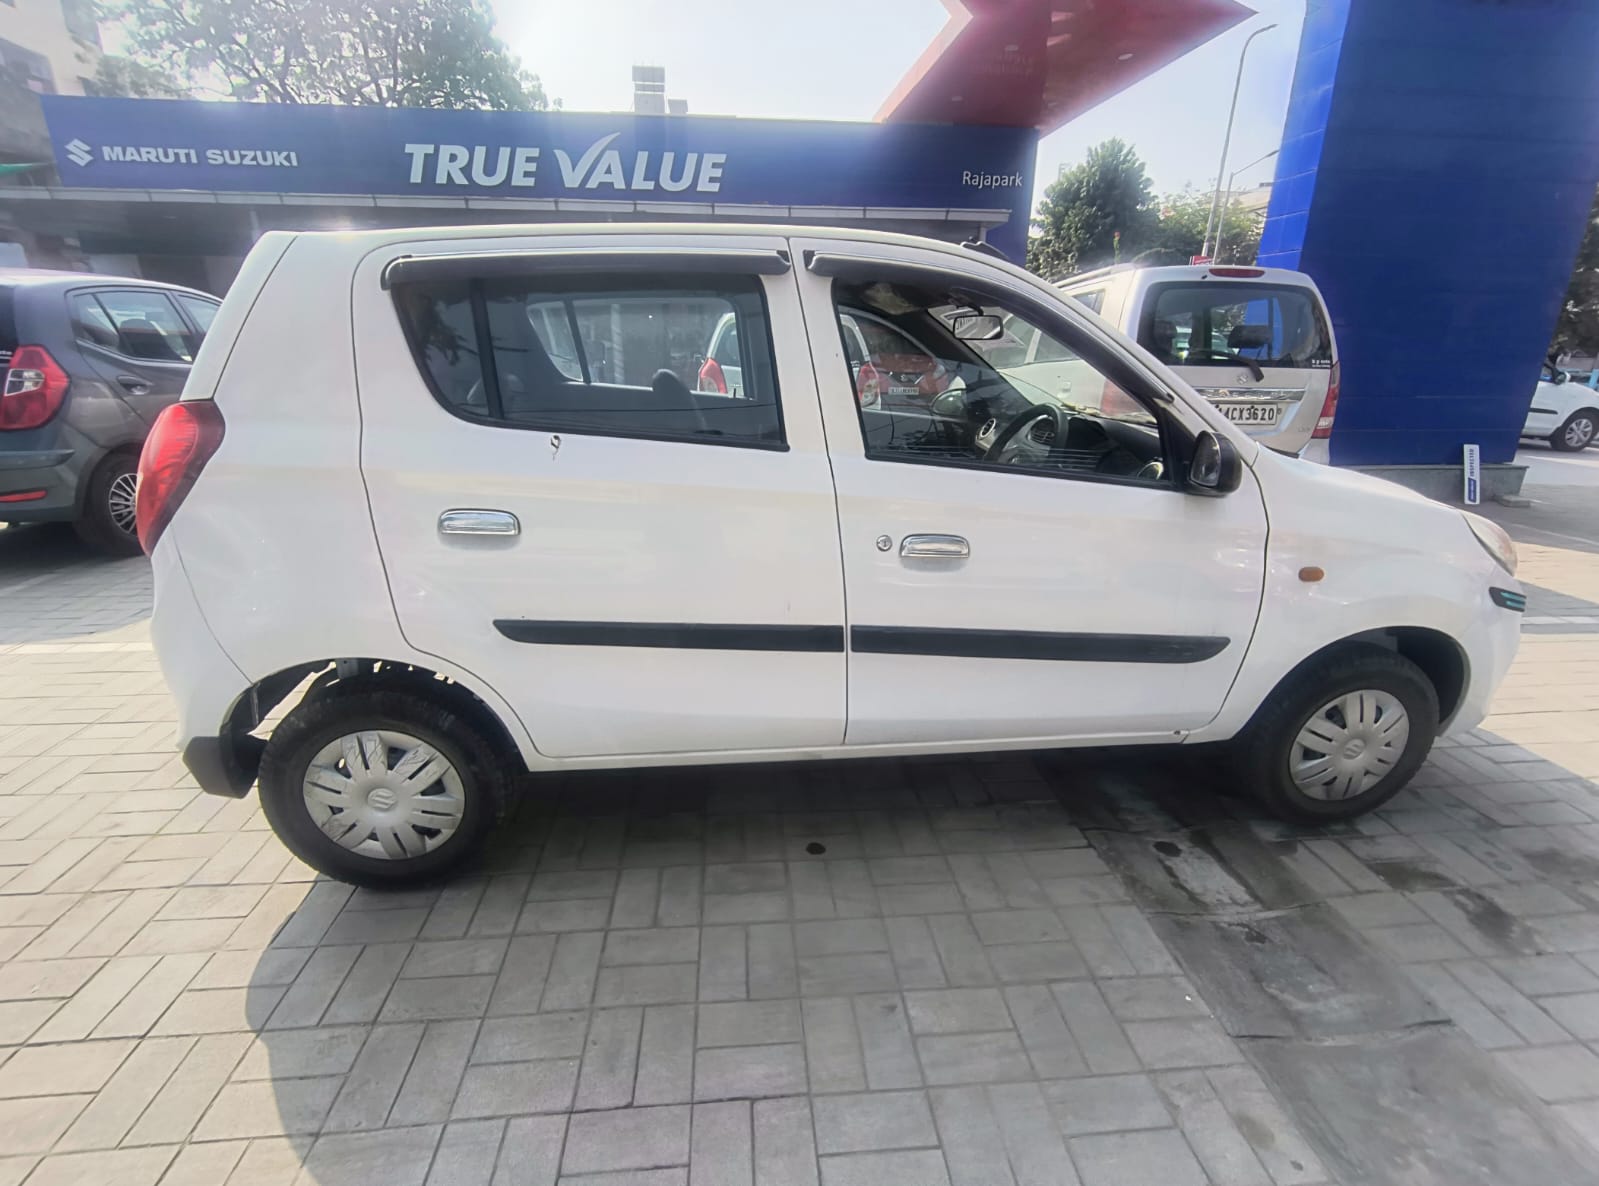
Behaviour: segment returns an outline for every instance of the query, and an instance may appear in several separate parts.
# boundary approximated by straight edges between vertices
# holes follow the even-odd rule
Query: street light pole
[[[1211,235],[1216,221],[1223,177],[1225,173],[1231,138],[1247,52],[1255,38],[1279,26],[1273,23],[1256,30],[1246,39],[1240,52],[1237,75],[1223,143],[1211,210],[1209,215],[1201,255],[1211,255]]]
[[[1216,242],[1214,250],[1215,257],[1219,260],[1222,254],[1225,236],[1225,218],[1231,202],[1236,176],[1277,155],[1281,149],[1274,149],[1269,152],[1230,173],[1220,209],[1220,214],[1216,228]]]

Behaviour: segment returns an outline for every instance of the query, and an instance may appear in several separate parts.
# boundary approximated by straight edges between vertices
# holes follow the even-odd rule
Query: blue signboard
[[[1024,249],[1037,136],[1033,129],[757,120],[711,117],[549,112],[492,112],[42,96],[42,101],[62,183],[68,186],[316,194],[438,195],[924,209],[1009,210],[1012,218],[989,237],[1016,259]]]

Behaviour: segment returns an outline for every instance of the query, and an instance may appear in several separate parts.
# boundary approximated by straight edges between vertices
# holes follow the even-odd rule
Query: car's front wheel
[[[375,888],[406,886],[443,877],[475,855],[504,805],[504,775],[494,751],[477,727],[447,706],[412,692],[335,687],[300,704],[275,728],[260,762],[260,795],[264,813],[276,834],[295,855],[318,871],[339,880]]]
[[[1274,814],[1293,821],[1314,822],[1347,819],[1378,807],[1402,789],[1427,757],[1438,729],[1439,708],[1436,690],[1421,669],[1401,655],[1371,645],[1337,651],[1301,669],[1275,691],[1238,743],[1238,762],[1250,788]]]
[[[1599,434],[1599,412],[1591,409],[1582,409],[1573,413],[1549,439],[1552,448],[1561,451],[1576,452],[1587,448]]]

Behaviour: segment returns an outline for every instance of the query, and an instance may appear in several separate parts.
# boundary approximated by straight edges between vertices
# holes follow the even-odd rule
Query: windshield
[[[1295,286],[1201,281],[1155,285],[1139,330],[1139,343],[1168,365],[1199,366],[1229,366],[1247,360],[1261,367],[1326,368],[1332,364],[1331,337],[1318,299],[1311,290]]]

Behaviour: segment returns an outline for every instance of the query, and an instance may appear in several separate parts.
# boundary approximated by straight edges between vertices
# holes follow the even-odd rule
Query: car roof
[[[1071,289],[1106,281],[1113,277],[1130,276],[1133,280],[1151,283],[1218,280],[1233,283],[1316,287],[1308,274],[1296,270],[1252,265],[1236,265],[1218,264],[1148,266],[1123,264],[1063,278],[1054,282],[1058,288]],[[1246,276],[1224,274],[1238,268],[1259,274]],[[1225,273],[1217,275],[1217,269]]]
[[[87,285],[141,288],[190,294],[210,300],[217,300],[212,294],[178,285],[138,278],[77,271],[18,268],[0,268],[0,287],[39,289],[60,289]]]

